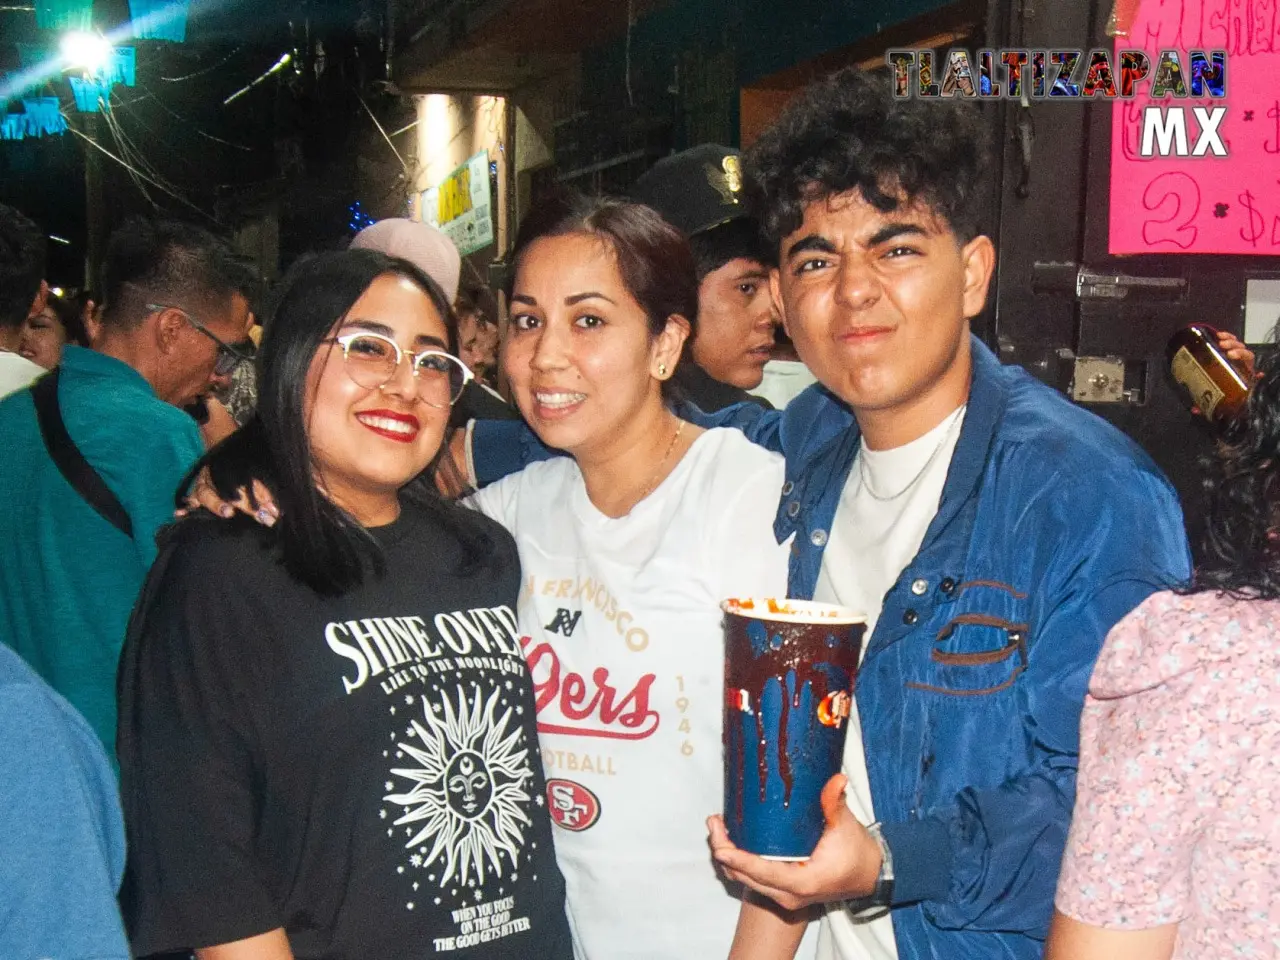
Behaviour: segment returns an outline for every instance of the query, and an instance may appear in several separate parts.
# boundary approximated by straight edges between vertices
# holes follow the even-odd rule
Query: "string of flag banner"
[[[189,0],[129,0],[132,33],[135,38],[176,42],[183,42],[185,38]],[[40,29],[62,31],[91,31],[93,0],[34,0],[37,25]]]
[[[32,96],[33,92],[45,87],[62,68],[63,58],[56,49],[40,44],[17,44],[22,70],[20,74],[0,74],[0,141],[61,135],[68,129],[58,96]],[[132,46],[110,46],[101,64],[94,68],[73,67],[66,77],[77,111],[84,113],[99,112],[116,84],[132,87],[136,84],[136,49]],[[129,0],[131,32],[136,39],[181,42],[185,40],[189,0]],[[63,32],[91,32],[93,0],[35,0],[36,23],[39,29]]]

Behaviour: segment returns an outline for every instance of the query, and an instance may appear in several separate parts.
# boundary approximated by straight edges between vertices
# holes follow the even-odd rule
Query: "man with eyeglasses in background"
[[[245,295],[251,274],[223,242],[202,229],[181,223],[133,220],[111,236],[102,273],[103,308],[91,349],[67,346],[55,376],[0,401],[0,485],[8,505],[0,517],[0,639],[14,648],[46,681],[80,710],[114,757],[116,666],[129,614],[155,553],[155,531],[172,518],[176,488],[203,450],[197,424],[181,410],[227,382],[246,354],[250,312]]]

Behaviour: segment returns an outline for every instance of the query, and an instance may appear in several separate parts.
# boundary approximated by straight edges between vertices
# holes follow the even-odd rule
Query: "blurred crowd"
[[[984,129],[963,103],[895,100],[878,78],[850,69],[813,83],[747,153],[705,144],[660,160],[624,198],[549,196],[520,225],[508,284],[495,290],[439,229],[403,218],[375,222],[343,249],[303,257],[270,291],[224,240],[191,223],[137,218],[114,232],[94,286],[73,297],[47,284],[44,231],[15,208],[0,207],[0,625],[0,958],[195,956],[201,960],[434,957],[673,960],[1280,957],[1280,819],[1280,646],[1271,643],[1279,597],[1280,381],[1271,358],[1205,479],[1213,501],[1205,563],[1193,571],[1177,494],[1130,439],[1015,367],[1003,366],[969,328],[985,307],[996,255],[983,221]],[[722,600],[746,596],[810,599],[857,610],[868,622],[842,772],[822,795],[826,832],[807,862],[777,862],[735,847],[724,824]]]

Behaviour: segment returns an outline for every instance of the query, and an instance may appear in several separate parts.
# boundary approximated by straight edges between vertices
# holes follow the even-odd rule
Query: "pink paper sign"
[[[1258,254],[1280,255],[1280,0],[1142,0],[1128,36],[1117,40],[1117,63],[1120,50],[1144,50],[1152,64],[1151,75],[1132,100],[1117,100],[1113,107],[1109,248],[1110,254],[1189,253]],[[1216,129],[1229,155],[1217,158],[1209,148],[1202,157],[1141,156],[1144,137],[1144,110],[1154,103],[1162,107],[1184,107],[1188,143],[1193,149],[1201,131],[1192,108],[1227,108]],[[1165,97],[1153,102],[1149,96],[1161,50],[1178,50],[1185,75],[1191,50],[1226,50],[1226,99]]]

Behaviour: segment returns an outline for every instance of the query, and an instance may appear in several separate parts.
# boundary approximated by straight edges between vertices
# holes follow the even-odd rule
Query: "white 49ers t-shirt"
[[[660,486],[625,517],[611,519],[592,506],[577,464],[567,457],[535,464],[475,495],[472,504],[510,529],[518,544],[524,579],[518,613],[525,653],[535,685],[539,734],[558,858],[567,884],[569,914],[578,956],[590,960],[703,960],[727,956],[741,903],[717,878],[706,840],[705,817],[723,809],[722,721],[723,681],[722,599],[749,594],[786,595],[789,544],[777,545],[771,528],[783,479],[783,458],[752,444],[735,430],[717,429],[704,433]]]

